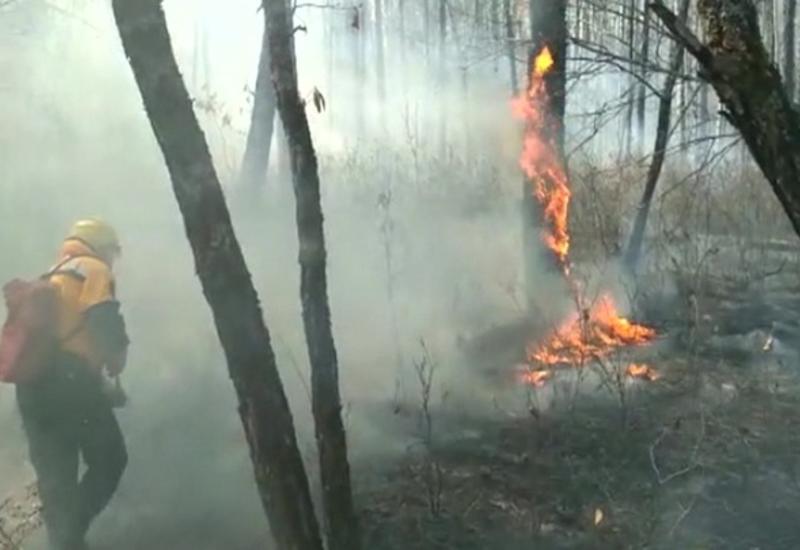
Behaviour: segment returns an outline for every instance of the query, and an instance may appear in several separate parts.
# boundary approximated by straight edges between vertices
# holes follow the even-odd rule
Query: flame
[[[566,277],[570,279],[570,237],[568,223],[571,193],[569,180],[555,139],[559,122],[551,114],[547,77],[557,64],[550,47],[545,47],[533,58],[527,89],[511,103],[514,116],[525,122],[525,131],[519,165],[532,185],[532,193],[541,206],[544,214],[544,223],[541,238],[546,247],[553,253]],[[528,361],[542,365],[553,365],[561,363],[581,364],[607,355],[618,347],[647,343],[655,337],[655,332],[650,328],[638,325],[619,315],[611,294],[604,295],[589,308],[580,307],[582,301],[577,285],[569,279],[579,308],[545,342],[528,347]],[[537,374],[527,382],[540,386],[541,374]],[[536,373],[550,371],[530,371]]]
[[[555,63],[552,53],[549,47],[545,46],[543,50],[538,54],[534,60],[533,68],[534,76],[543,76],[550,72]]]
[[[651,381],[655,381],[660,378],[660,374],[648,365],[644,364],[631,363],[626,369],[626,373],[629,377]]]
[[[528,369],[521,373],[519,378],[522,383],[528,384],[538,388],[544,386],[548,380],[552,378],[553,372],[549,370],[536,370]]]
[[[551,365],[566,363],[582,365],[589,361],[604,357],[619,347],[644,344],[656,337],[653,329],[635,324],[620,316],[610,295],[604,295],[589,309],[580,314],[575,313],[543,343],[528,348],[528,359],[539,364]]]
[[[567,177],[554,138],[557,122],[549,114],[547,86],[545,78],[555,66],[555,60],[549,48],[545,47],[535,58],[532,65],[529,85],[526,91],[513,101],[512,106],[515,117],[525,121],[526,129],[523,144],[523,151],[519,161],[522,171],[533,185],[533,194],[543,208],[545,227],[541,237],[546,246],[553,252],[565,272],[568,272],[568,257],[570,242],[568,227],[568,215],[571,193]]]

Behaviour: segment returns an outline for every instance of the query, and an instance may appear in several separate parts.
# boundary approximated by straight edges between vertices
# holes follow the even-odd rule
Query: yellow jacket
[[[50,275],[50,282],[58,291],[60,297],[58,327],[62,351],[75,355],[83,359],[91,366],[100,369],[109,361],[108,352],[98,342],[88,321],[90,312],[99,306],[116,305],[114,277],[110,266],[96,256],[89,246],[78,240],[66,240],[61,250],[59,262]]]

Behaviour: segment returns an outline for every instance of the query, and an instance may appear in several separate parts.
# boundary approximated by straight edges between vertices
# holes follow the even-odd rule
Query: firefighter
[[[115,286],[112,268],[121,251],[117,234],[109,224],[95,218],[76,222],[63,244],[58,263],[47,275],[59,295],[59,349],[43,375],[34,382],[17,385],[18,404],[29,445],[30,460],[36,472],[44,521],[52,548],[59,550],[80,550],[86,548],[85,537],[92,521],[109,503],[118,486],[128,459],[125,443],[113,409],[120,405],[121,389],[109,381],[118,377],[125,366],[129,341],[115,295]],[[79,479],[79,466],[81,457],[86,467],[84,475]]]

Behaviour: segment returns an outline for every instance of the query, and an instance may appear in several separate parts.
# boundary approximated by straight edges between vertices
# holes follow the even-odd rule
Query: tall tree
[[[784,68],[783,73],[787,94],[790,100],[793,101],[795,97],[795,85],[796,81],[795,68],[795,58],[796,54],[795,33],[797,0],[786,0],[786,10],[784,23],[785,25],[783,37],[784,41]]]
[[[770,59],[760,35],[755,7],[751,0],[698,0],[698,12],[707,38],[703,42],[660,1],[656,0],[653,8],[675,39],[682,44],[697,60],[701,68],[701,76],[713,86],[724,108],[723,114],[733,126],[738,129],[757,164],[761,169],[788,216],[796,233],[800,236],[800,116],[794,109],[784,86],[780,73]]]
[[[645,138],[646,127],[647,87],[646,83],[650,52],[650,10],[648,5],[649,0],[643,0],[643,9],[642,40],[640,52],[640,83],[638,87],[636,114],[637,141],[639,150],[643,150],[642,144]]]
[[[258,490],[277,544],[280,549],[322,550],[322,543],[310,495],[309,485],[297,444],[292,417],[277,368],[269,334],[249,272],[233,229],[221,186],[212,162],[206,141],[192,108],[190,99],[174,58],[161,0],[113,0],[113,10],[125,53],[129,61],[151,125],[166,162],[204,293],[210,307],[239,403],[239,413],[250,449]]]
[[[546,137],[553,142],[560,157],[564,159],[564,121],[566,105],[566,72],[567,38],[566,0],[529,0],[531,45],[527,75],[531,74],[535,57],[546,47],[550,50],[554,62],[553,67],[544,78],[548,99],[548,119],[554,122],[549,128],[553,135]],[[540,257],[536,252],[540,247],[539,243],[540,225],[543,216],[538,202],[531,191],[529,181],[523,181],[522,189],[523,237],[523,250],[525,285],[529,304],[533,304],[533,298],[536,294]],[[551,263],[556,268],[557,262]]]
[[[258,186],[265,181],[271,151],[275,113],[275,102],[274,91],[271,80],[268,43],[264,32],[258,66],[256,84],[253,97],[253,107],[248,135],[239,178],[242,186],[250,188]]]
[[[271,72],[279,111],[289,148],[295,197],[301,276],[300,290],[305,333],[311,366],[312,402],[321,473],[323,503],[329,550],[357,550],[361,546],[351,487],[346,436],[342,420],[337,355],[333,337],[327,290],[326,253],[317,161],[303,101],[299,94],[294,50],[292,15],[287,0],[265,0],[263,5],[271,62]]]
[[[642,198],[640,202],[634,224],[625,255],[625,265],[634,272],[639,260],[644,239],[645,230],[655,191],[662,169],[670,136],[673,94],[676,83],[684,61],[685,49],[682,44],[676,43],[672,49],[669,68],[659,100],[659,106],[656,136],[652,159],[649,168]],[[690,0],[681,0],[679,11],[680,22],[686,22],[690,5]]]
[[[503,13],[505,24],[506,52],[509,65],[509,74],[512,94],[515,96],[519,93],[515,40],[515,24],[511,4],[511,0],[503,0]]]
[[[385,62],[384,43],[384,5],[383,0],[375,0],[375,60],[377,88],[378,96],[382,103],[386,97]],[[383,108],[380,112],[383,113]]]

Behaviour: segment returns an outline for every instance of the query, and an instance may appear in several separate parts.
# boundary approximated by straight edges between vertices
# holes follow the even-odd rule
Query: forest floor
[[[659,331],[659,342],[630,352],[654,367],[660,376],[656,381],[626,380],[616,390],[588,366],[583,373],[573,368],[537,389],[522,386],[513,376],[497,376],[498,371],[509,370],[522,345],[520,326],[500,327],[496,334],[480,336],[480,354],[472,344],[464,346],[465,361],[488,388],[479,407],[474,396],[460,397],[457,391],[431,405],[429,413],[384,402],[373,404],[375,420],[397,432],[397,440],[412,441],[406,453],[354,455],[353,470],[368,550],[451,549],[686,549],[775,550],[800,548],[800,370],[800,294],[788,274],[788,283],[754,289],[725,287],[720,281],[713,282],[714,294],[704,291],[700,323],[693,326],[681,308],[658,308],[675,315],[653,320]],[[250,539],[236,548],[262,547]]]
[[[796,327],[800,314],[794,289],[762,291],[757,295],[740,288],[734,300],[713,297],[701,324],[689,333],[674,320],[662,324],[662,343],[640,351],[661,375],[655,382],[628,381],[623,385],[625,400],[588,382],[584,389],[573,393],[570,382],[551,381],[549,405],[538,407],[535,388],[531,410],[479,419],[441,409],[430,414],[435,423],[431,441],[387,471],[378,468],[360,482],[369,549],[644,549],[800,549],[800,429],[800,377]],[[561,384],[561,399],[551,398]]]

